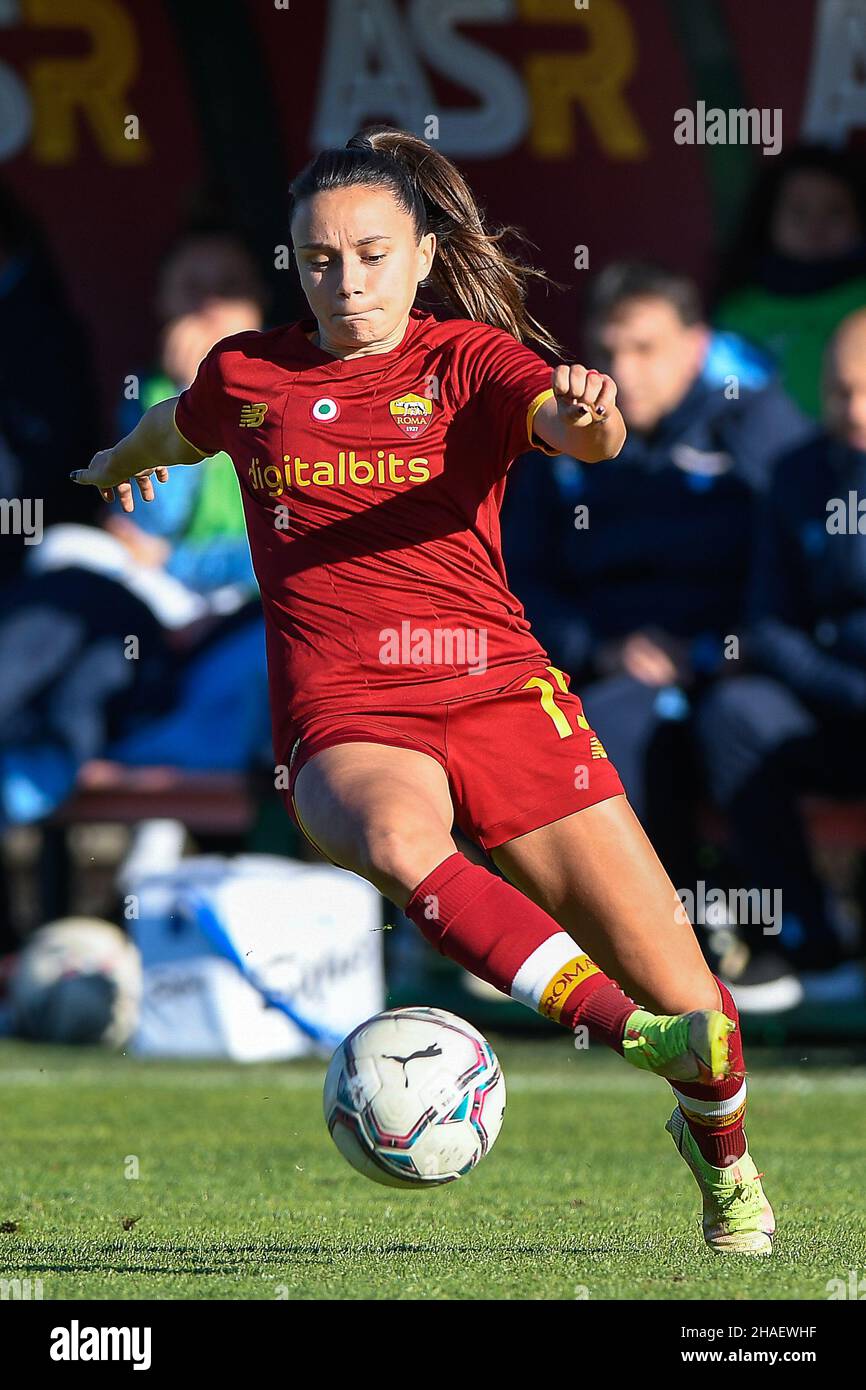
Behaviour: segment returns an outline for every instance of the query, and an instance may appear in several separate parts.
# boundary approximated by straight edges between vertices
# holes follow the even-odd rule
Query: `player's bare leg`
[[[716,1008],[718,997],[707,989],[707,1005],[689,1002],[687,1019],[676,1012],[661,1019],[639,1007],[617,981],[610,978],[554,917],[527,896],[458,853],[450,832],[453,814],[448,781],[441,764],[423,752],[371,743],[342,743],[314,755],[299,771],[294,788],[295,810],[308,837],[330,860],[367,878],[409,915],[435,947],[475,974],[569,1028],[583,1022],[594,1037],[623,1053],[636,1065],[684,1082],[728,1073],[728,1037],[733,1025]],[[625,1033],[629,1019],[642,1025]]]
[[[674,888],[625,796],[613,797],[517,838],[494,851],[494,861],[522,891],[558,921],[625,990],[658,1014],[682,1014],[695,1009],[721,1009],[735,1024],[739,1020],[730,992],[710,973]],[[745,1067],[738,1029],[730,1038],[731,1076],[673,1085],[678,1105],[666,1126],[697,1181],[703,1197],[703,1228],[709,1246],[719,1252],[769,1254],[775,1222],[748,1149],[743,1124],[746,1094]]]
[[[620,794],[510,841],[492,852],[492,859],[511,881],[555,919],[599,965],[647,1008],[666,1014],[721,1007],[719,988],[703,957],[693,930],[673,885],[626,797]]]

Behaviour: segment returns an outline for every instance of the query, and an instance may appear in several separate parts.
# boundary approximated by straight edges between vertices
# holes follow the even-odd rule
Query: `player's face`
[[[707,343],[707,329],[702,325],[685,326],[674,307],[662,298],[648,297],[624,301],[600,327],[598,339],[605,367],[616,381],[618,389],[617,402],[629,427],[645,432],[654,428],[662,418],[677,406],[701,371]]]
[[[834,435],[852,448],[866,451],[866,324],[857,332],[844,333],[829,353],[825,395],[825,416],[829,429]]]
[[[351,187],[318,193],[300,205],[292,222],[292,234],[302,287],[319,326],[322,343],[349,350],[386,341],[404,325],[413,304],[419,282],[428,274],[435,250],[435,237],[430,233],[417,240],[412,219],[386,190],[364,187]]]

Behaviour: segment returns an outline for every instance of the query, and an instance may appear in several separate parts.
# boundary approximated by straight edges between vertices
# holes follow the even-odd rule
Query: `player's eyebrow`
[[[375,242],[394,239],[385,234],[376,234],[361,239],[353,244],[356,246],[363,246]],[[327,250],[334,249],[330,244],[324,243],[309,243],[300,245],[297,249],[301,250],[312,249],[318,249]]]

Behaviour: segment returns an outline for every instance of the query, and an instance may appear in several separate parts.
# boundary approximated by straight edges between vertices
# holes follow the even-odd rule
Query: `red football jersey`
[[[175,416],[181,434],[202,453],[228,452],[240,481],[251,552],[265,612],[274,743],[277,760],[285,763],[303,721],[313,715],[453,700],[506,684],[516,667],[547,656],[530,632],[521,603],[509,592],[501,553],[499,513],[508,465],[531,445],[549,450],[531,434],[536,409],[551,395],[551,366],[503,330],[466,320],[441,321],[413,308],[403,341],[389,352],[342,360],[311,344],[312,319],[261,333],[247,332],[223,339],[204,357],[193,384],[179,396]]]

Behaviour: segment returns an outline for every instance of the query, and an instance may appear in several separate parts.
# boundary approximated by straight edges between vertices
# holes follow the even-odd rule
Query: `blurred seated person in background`
[[[834,329],[849,312],[866,304],[866,184],[861,157],[819,147],[802,147],[765,163],[765,170],[743,219],[741,234],[732,247],[721,281],[720,302],[713,319],[720,328],[733,330],[768,353],[779,365],[782,385],[811,417],[821,417],[820,384],[823,354]]]
[[[863,970],[845,960],[858,950],[841,907],[823,887],[814,868],[797,799],[805,791],[866,797],[866,309],[845,319],[828,349],[823,388],[826,429],[782,459],[756,528],[754,566],[743,652],[749,674],[716,684],[698,708],[696,724],[711,791],[729,818],[740,871],[758,887],[782,890],[782,934],[767,938],[767,948],[781,951],[801,972],[806,997],[817,1001],[863,999]]]
[[[5,188],[0,188],[0,498],[30,500],[30,516],[22,512],[26,526],[33,526],[32,504],[41,501],[40,530],[62,521],[89,522],[97,513],[93,499],[74,495],[83,490],[68,487],[68,475],[73,459],[89,457],[96,441],[96,398],[86,334],[70,305],[39,228]],[[36,547],[27,544],[20,526],[0,536],[0,584],[17,575],[28,551]]]
[[[39,821],[56,809],[73,790],[80,767],[91,758],[103,756],[110,740],[167,714],[176,698],[176,662],[150,607],[108,576],[79,567],[65,566],[36,572],[27,571],[0,591],[0,829]]]
[[[106,756],[131,765],[168,763],[189,770],[236,770],[257,762],[271,763],[263,619],[246,534],[241,495],[231,458],[220,452],[199,468],[172,469],[171,488],[157,487],[154,503],[137,507],[133,518],[115,503],[102,524],[123,546],[139,574],[128,581],[143,582],[145,595],[154,594],[154,580],[177,613],[185,612],[187,621],[174,638],[195,653],[181,667],[176,705],[166,717],[143,724],[108,747]],[[192,382],[200,361],[218,340],[242,331],[262,330],[267,296],[255,262],[240,239],[228,231],[198,231],[183,236],[164,260],[157,291],[157,312],[163,324],[158,368],[142,379],[139,399],[125,404],[119,427],[129,433],[146,408],[177,394]],[[208,605],[197,621],[180,590]]]
[[[102,528],[69,524],[49,527],[40,545],[30,548],[19,584],[2,591],[9,621],[0,621],[0,650],[8,659],[0,673],[0,822],[42,819],[70,794],[82,763],[106,758],[131,765],[166,764],[189,770],[241,770],[260,760],[271,762],[263,623],[235,472],[228,455],[216,455],[203,468],[173,470],[172,488],[157,488],[154,502],[137,508],[134,521],[116,507],[103,514]],[[264,294],[256,268],[241,242],[229,234],[188,234],[164,262],[157,302],[164,323],[158,369],[141,379],[139,399],[126,403],[124,423],[128,431],[146,407],[176,394],[191,382],[201,359],[216,341],[233,333],[262,327]],[[37,635],[53,624],[58,639],[37,661],[26,631],[28,622]],[[150,661],[126,659],[124,636],[136,636]],[[133,705],[130,692],[143,692]]]
[[[165,260],[157,293],[157,309],[163,324],[158,368],[141,379],[138,399],[125,402],[118,421],[121,431],[129,433],[147,408],[177,394],[192,382],[200,361],[217,341],[235,333],[263,328],[266,295],[255,264],[241,241],[229,233],[207,232],[187,234]],[[103,524],[125,546],[135,561],[146,568],[159,567],[201,595],[231,584],[247,595],[256,591],[237,479],[231,459],[223,452],[208,460],[207,468],[174,470],[171,488],[158,489],[157,504],[137,509],[134,520],[116,504]]]
[[[194,622],[233,611],[258,594],[247,541],[239,487],[231,459],[219,453],[202,469],[175,469],[171,488],[157,488],[154,502],[137,510],[134,520],[117,505],[99,515],[101,531],[67,525],[51,528],[28,558],[31,570],[73,565],[96,570],[123,584],[149,605],[163,626],[176,632],[175,646]],[[192,381],[201,359],[217,340],[237,332],[262,328],[265,295],[256,267],[242,243],[230,233],[187,234],[165,260],[157,296],[157,307],[163,321],[158,364],[151,373],[139,376],[137,397],[125,401],[119,413],[120,428],[130,432],[146,408],[176,394]]]
[[[689,830],[695,793],[688,723],[692,691],[725,665],[725,637],[738,631],[749,555],[749,527],[755,499],[768,483],[774,459],[810,428],[789,401],[774,385],[756,392],[709,386],[701,377],[708,337],[696,286],[687,278],[653,265],[613,264],[598,276],[590,292],[588,329],[593,357],[618,382],[618,400],[630,433],[620,456],[595,468],[564,457],[549,460],[532,453],[517,463],[506,497],[504,553],[510,579],[554,664],[566,670],[580,689],[589,718],[619,770],[630,799],[676,883],[695,882]]]

